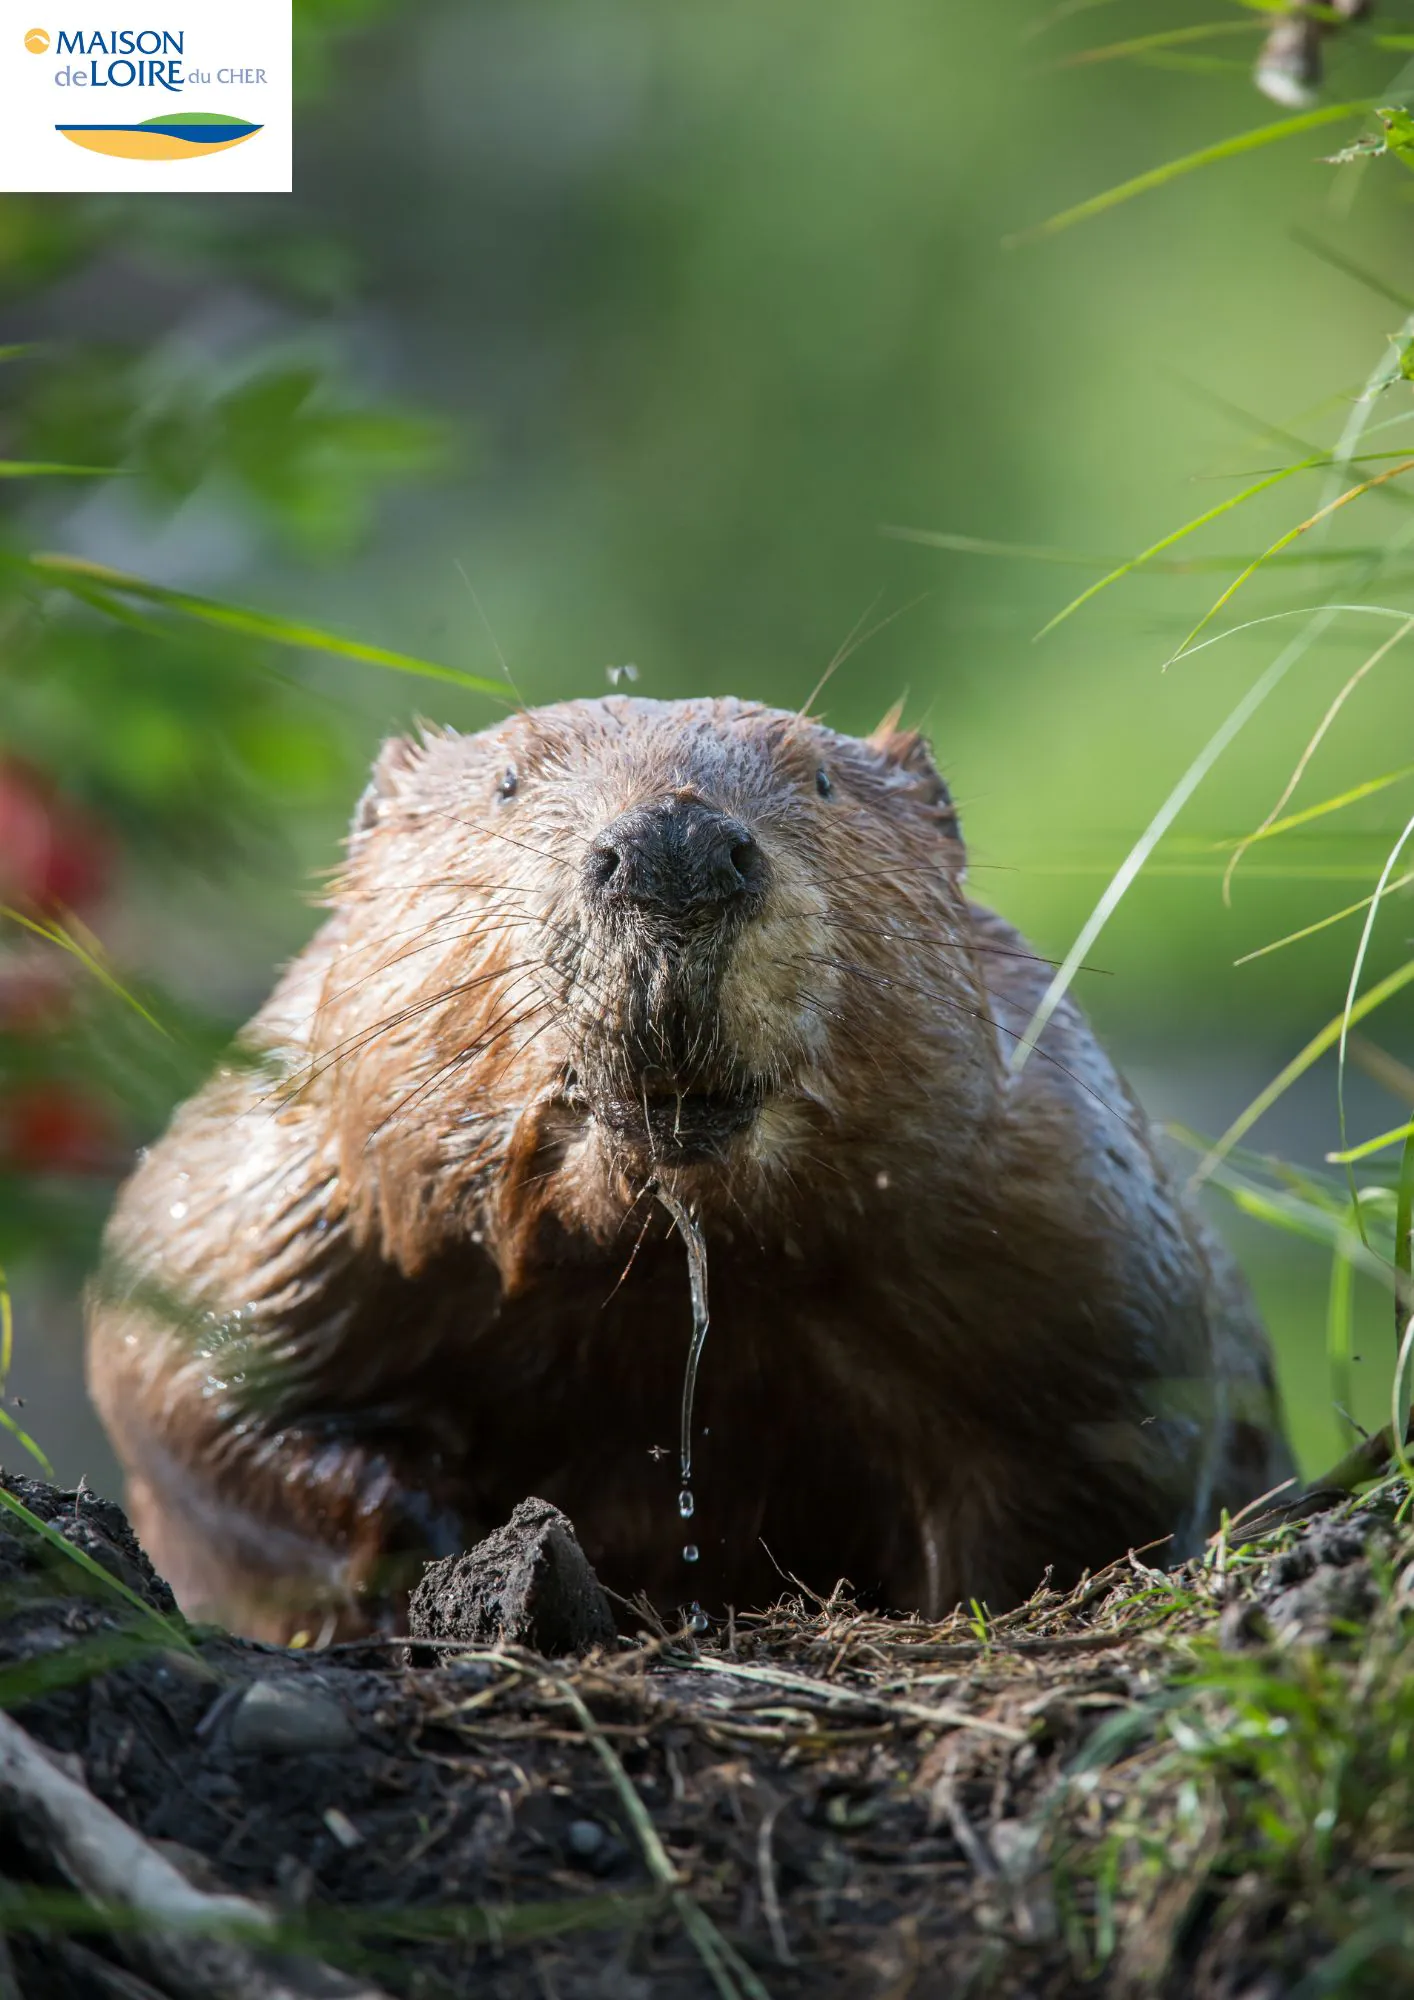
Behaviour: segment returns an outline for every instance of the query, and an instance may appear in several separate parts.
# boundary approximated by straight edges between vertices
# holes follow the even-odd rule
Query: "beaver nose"
[[[660,916],[680,917],[715,906],[727,907],[759,891],[764,885],[765,865],[761,850],[743,822],[693,800],[672,800],[630,810],[604,827],[591,845],[586,865],[586,884],[593,898],[605,904],[628,903]]]

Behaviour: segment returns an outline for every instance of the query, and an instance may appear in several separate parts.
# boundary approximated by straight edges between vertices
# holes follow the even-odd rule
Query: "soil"
[[[644,1623],[635,1639],[614,1639],[568,1522],[529,1502],[487,1547],[430,1569],[416,1601],[414,1644],[362,1643],[314,1651],[272,1648],[174,1624],[167,1630],[9,1513],[0,1516],[0,1706],[199,1885],[241,1891],[278,1908],[322,1960],[359,1969],[391,1995],[690,2000],[712,1995],[933,2000],[982,1990],[1037,1999],[1121,1989],[1086,1962],[1055,1886],[1055,1803],[1095,1732],[1141,1710],[1172,1672],[1174,1633],[1202,1616],[1234,1646],[1265,1643],[1282,1623],[1350,1617],[1371,1572],[1365,1527],[1350,1515],[1284,1533],[1280,1553],[1250,1590],[1213,1589],[1197,1613],[1192,1591],[1133,1556],[1065,1598],[1043,1591],[1020,1611],[990,1622],[964,1611],[935,1626],[862,1612],[842,1590],[826,1602],[803,1593],[695,1636]],[[13,1963],[0,1969],[4,2000],[150,2000],[157,1993],[130,1938],[45,1918],[39,1892],[64,1886],[23,1824],[0,1808],[0,1918]],[[7,1490],[158,1614],[176,1610],[114,1504],[5,1473]]]

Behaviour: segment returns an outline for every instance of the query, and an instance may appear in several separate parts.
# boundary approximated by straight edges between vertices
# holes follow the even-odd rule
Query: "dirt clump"
[[[464,1554],[428,1564],[409,1604],[408,1631],[414,1638],[462,1642],[469,1646],[491,1646],[503,1639],[551,1658],[583,1654],[615,1643],[617,1635],[611,1604],[578,1542],[570,1520],[550,1503],[531,1497],[518,1504],[509,1521]]]

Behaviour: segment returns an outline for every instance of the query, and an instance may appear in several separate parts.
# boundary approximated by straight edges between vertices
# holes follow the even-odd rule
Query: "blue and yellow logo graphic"
[[[54,128],[76,145],[91,151],[127,159],[173,160],[190,158],[226,150],[243,142],[264,128],[260,125],[222,114],[182,113],[152,118],[140,124],[63,124]]]

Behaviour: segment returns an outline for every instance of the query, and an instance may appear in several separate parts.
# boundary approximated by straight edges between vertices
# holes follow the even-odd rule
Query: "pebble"
[[[310,1688],[297,1686],[288,1680],[255,1681],[244,1693],[230,1720],[228,1738],[231,1748],[242,1753],[290,1754],[340,1751],[351,1747],[356,1741],[356,1730],[344,1709],[330,1696]]]
[[[569,1824],[566,1836],[567,1845],[571,1853],[579,1859],[589,1860],[598,1855],[607,1838],[604,1829],[592,1820],[576,1819]]]

